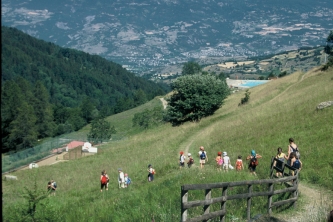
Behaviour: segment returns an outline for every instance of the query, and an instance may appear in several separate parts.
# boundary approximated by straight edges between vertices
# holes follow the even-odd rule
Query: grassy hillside
[[[41,202],[45,206],[37,208],[37,216],[49,221],[149,221],[153,218],[157,221],[180,221],[180,188],[182,184],[245,180],[255,179],[246,172],[216,173],[214,159],[218,151],[227,151],[233,163],[238,155],[247,156],[253,148],[263,156],[257,170],[258,178],[268,178],[269,172],[270,160],[280,145],[286,153],[289,137],[293,137],[301,152],[301,158],[304,165],[300,175],[301,181],[332,189],[333,179],[333,168],[331,150],[333,146],[333,106],[316,112],[316,106],[323,101],[333,100],[333,70],[321,73],[318,69],[303,73],[299,72],[251,89],[250,102],[242,107],[237,107],[245,92],[241,91],[228,97],[223,106],[212,116],[204,119],[199,123],[187,123],[178,127],[172,127],[168,124],[147,131],[139,132],[131,127],[133,115],[141,109],[161,105],[159,98],[137,108],[112,116],[108,119],[117,129],[123,139],[109,142],[99,148],[103,151],[97,155],[31,170],[12,173],[18,177],[19,181],[3,181],[3,213],[5,221],[18,221],[17,218],[22,218],[22,212],[28,204],[22,196],[25,186],[32,191],[35,181],[39,190],[45,191],[47,182],[51,179],[56,180],[59,188],[55,197],[47,198]],[[206,148],[209,161],[203,170],[198,168],[199,159],[195,155],[195,167],[179,170],[178,163],[179,151],[197,153],[201,144]],[[246,218],[245,201],[228,203],[227,221],[231,221],[231,217]],[[131,188],[118,190],[117,170],[120,166],[133,180]],[[109,191],[100,193],[99,177],[102,169],[106,169],[111,178]],[[251,214],[264,213],[265,201],[258,197]],[[155,182],[147,183],[147,166],[150,162],[156,170]]]

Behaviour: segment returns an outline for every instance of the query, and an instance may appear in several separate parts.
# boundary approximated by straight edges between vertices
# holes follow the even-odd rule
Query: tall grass
[[[173,127],[168,124],[144,131],[132,127],[132,119],[135,113],[160,104],[159,97],[142,106],[107,118],[118,132],[110,142],[99,147],[103,151],[99,154],[31,170],[20,171],[12,173],[18,177],[19,181],[3,181],[3,213],[5,221],[20,221],[20,213],[26,204],[22,194],[25,187],[32,189],[34,183],[32,179],[33,171],[38,170],[37,187],[46,190],[47,181],[53,179],[57,181],[58,187],[56,196],[48,198],[38,210],[35,216],[50,221],[150,221],[180,221],[180,187],[184,184],[247,180],[256,179],[246,171],[239,173],[232,171],[226,173],[216,172],[214,160],[218,151],[227,151],[233,164],[239,154],[244,158],[254,149],[263,156],[257,169],[258,178],[268,178],[271,157],[275,155],[278,147],[282,147],[284,152],[287,152],[288,138],[293,137],[300,150],[304,166],[300,174],[302,180],[331,189],[333,171],[331,149],[333,145],[333,106],[316,112],[316,106],[323,101],[333,100],[333,71],[321,72],[313,70],[307,73],[296,73],[251,89],[250,101],[245,105],[237,107],[245,91],[233,94],[226,99],[225,103],[213,116],[203,119],[198,123],[186,123],[178,127]],[[227,222],[237,218],[246,219],[245,202],[228,202]],[[187,149],[194,155],[195,163],[193,168],[178,169],[179,151]],[[117,179],[119,166],[131,177],[133,183],[128,189],[118,189]],[[105,168],[111,178],[109,191],[100,193],[100,173]],[[199,168],[197,153],[201,145],[205,147],[209,160],[203,170]],[[255,198],[255,204],[252,211],[253,215],[263,213],[267,199]],[[147,183],[147,164],[152,164],[157,173],[154,182]],[[203,210],[199,208],[189,214],[196,214]],[[83,131],[89,131],[88,125]]]

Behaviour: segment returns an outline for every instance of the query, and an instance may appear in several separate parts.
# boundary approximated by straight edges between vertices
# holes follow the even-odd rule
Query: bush
[[[249,89],[247,89],[245,93],[245,97],[243,98],[241,98],[241,103],[239,103],[239,106],[244,104],[248,102],[250,97],[251,92],[250,94]]]

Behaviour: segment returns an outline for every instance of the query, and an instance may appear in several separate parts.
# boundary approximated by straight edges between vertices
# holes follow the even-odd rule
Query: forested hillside
[[[2,26],[1,31],[2,58],[1,79],[1,114],[2,148],[3,152],[22,149],[33,146],[38,139],[62,134],[77,130],[91,121],[98,116],[105,116],[124,111],[142,104],[158,95],[166,94],[167,88],[137,76],[125,69],[120,65],[98,56],[75,50],[61,47],[51,43],[36,39],[16,29]]]

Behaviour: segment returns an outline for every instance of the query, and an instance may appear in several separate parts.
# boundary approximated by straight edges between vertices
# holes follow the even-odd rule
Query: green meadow
[[[278,147],[283,147],[283,152],[287,152],[288,140],[292,136],[299,148],[303,165],[300,175],[300,183],[332,191],[333,176],[333,107],[328,107],[322,110],[315,110],[319,103],[333,100],[333,69],[322,73],[318,68],[305,73],[298,72],[250,89],[250,100],[246,105],[238,106],[245,93],[241,91],[231,94],[215,114],[198,122],[189,122],[177,127],[165,124],[146,130],[132,127],[132,119],[135,113],[163,105],[158,97],[137,108],[106,118],[116,128],[117,132],[108,143],[99,146],[99,154],[28,170],[15,171],[11,174],[18,177],[17,181],[12,180],[2,181],[3,203],[3,221],[33,221],[30,214],[26,212],[29,207],[28,199],[25,195],[30,192],[30,199],[45,193],[48,180],[54,179],[58,185],[56,196],[32,200],[31,204],[38,202],[34,216],[34,221],[180,221],[181,211],[180,193],[182,184],[194,184],[261,179],[269,177],[271,158],[276,155]],[[233,164],[239,154],[243,156],[245,171],[238,173],[231,171],[227,173],[216,171],[214,160],[218,151],[227,151]],[[246,200],[242,201],[228,201],[226,221],[244,221],[246,217]],[[252,149],[263,156],[257,168],[257,177],[248,173],[245,159]],[[179,169],[179,151],[193,154],[195,161],[193,168]],[[122,168],[132,178],[132,185],[126,189],[118,189],[118,168]],[[253,198],[252,215],[265,214],[267,198]],[[100,174],[104,168],[110,177],[109,191],[100,192]],[[208,156],[208,162],[202,170],[199,166],[198,150],[200,146],[204,146]],[[147,182],[147,164],[152,164],[156,172],[154,182]],[[273,209],[273,215],[292,213],[293,209],[282,209]],[[189,216],[197,215],[203,212],[202,207],[189,211]],[[203,197],[204,193],[196,191],[188,198]],[[89,133],[89,125],[77,133],[83,135]],[[324,221],[324,215],[318,215],[318,221]],[[242,189],[230,191],[236,193]],[[307,204],[304,199],[300,204]]]

